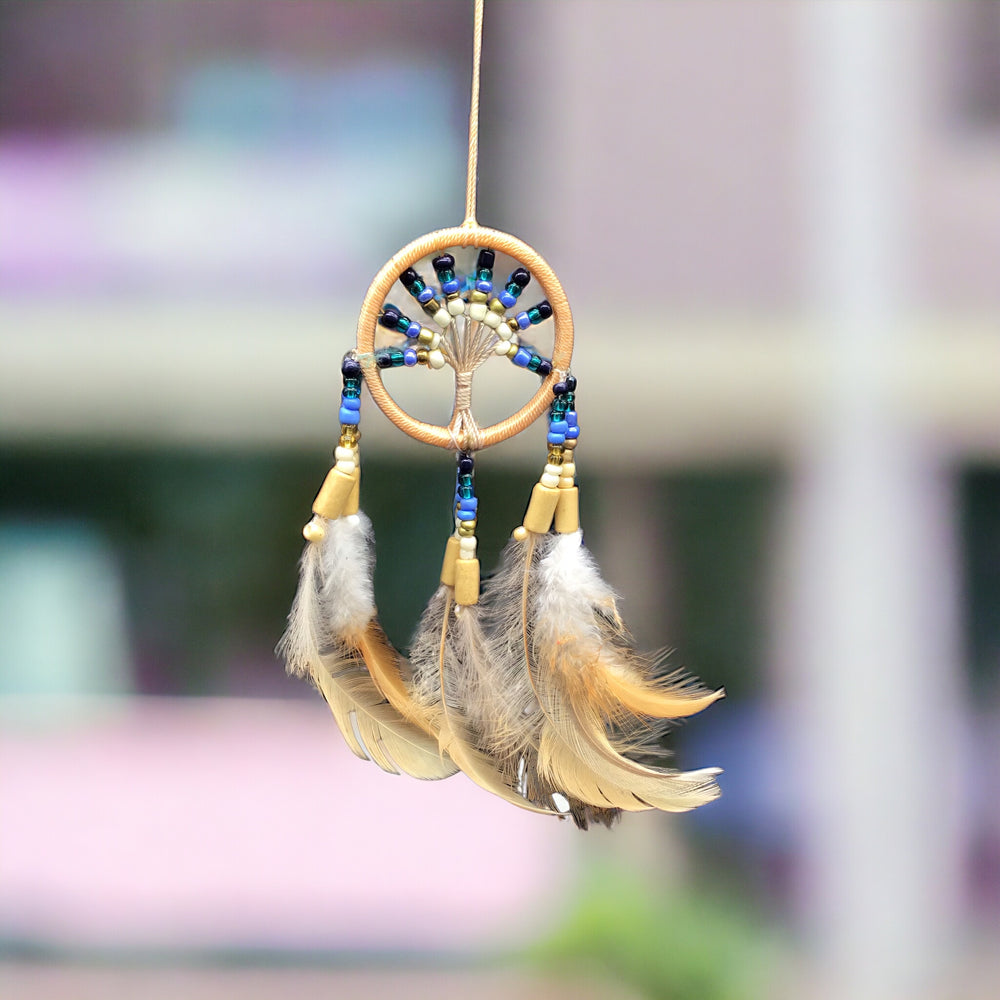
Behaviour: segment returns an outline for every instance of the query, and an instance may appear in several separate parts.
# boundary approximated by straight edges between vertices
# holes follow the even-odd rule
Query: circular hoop
[[[436,231],[416,239],[393,256],[377,274],[366,294],[360,313],[357,334],[357,348],[362,357],[362,371],[372,397],[382,411],[396,427],[417,440],[451,450],[456,448],[455,436],[450,427],[426,423],[410,416],[393,399],[383,384],[381,372],[372,359],[379,312],[395,281],[406,268],[434,252],[452,247],[486,248],[506,254],[525,266],[543,289],[552,308],[555,327],[551,372],[531,399],[513,415],[480,431],[482,449],[515,436],[532,424],[550,405],[552,387],[569,368],[572,356],[573,338],[572,316],[566,296],[555,274],[544,259],[531,247],[509,234],[476,225],[465,225]]]

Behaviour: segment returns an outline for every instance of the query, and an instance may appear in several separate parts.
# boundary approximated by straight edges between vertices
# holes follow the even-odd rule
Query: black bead
[[[487,249],[480,249],[476,265],[478,269],[492,269],[495,262],[495,256],[494,251]]]
[[[342,375],[346,378],[359,378],[362,373],[360,364],[355,360],[351,358],[345,358],[342,364]]]
[[[523,289],[530,281],[531,277],[530,272],[521,266],[513,271],[509,279]]]
[[[432,261],[432,265],[437,272],[444,270],[453,270],[455,265],[455,260],[453,256],[446,253],[436,258]]]
[[[537,373],[541,376],[546,376],[550,374],[552,370],[552,362],[546,359],[542,359],[537,369]]]
[[[392,367],[392,357],[387,353],[385,354],[380,354],[376,355],[376,363],[378,367],[384,369]]]
[[[409,289],[419,278],[419,276],[415,270],[411,267],[405,270],[400,276],[399,279],[405,288]]]
[[[577,379],[571,375],[566,378],[566,388],[568,392],[574,392],[577,387]]]
[[[461,454],[458,461],[458,468],[459,474],[472,474],[474,467],[474,460],[469,454]]]
[[[560,381],[555,384],[552,391],[555,396],[561,396],[566,394],[568,390],[566,382]]]
[[[401,314],[393,308],[388,307],[384,309],[379,321],[381,325],[389,329],[394,329],[398,324],[401,317]]]
[[[553,311],[551,305],[547,300],[544,300],[536,306],[542,319],[544,320],[550,318]]]

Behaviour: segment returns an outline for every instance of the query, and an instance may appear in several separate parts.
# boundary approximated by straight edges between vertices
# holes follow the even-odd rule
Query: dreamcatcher
[[[291,673],[310,678],[325,698],[351,751],[387,771],[436,780],[461,771],[483,788],[526,810],[573,818],[581,829],[596,821],[610,825],[624,810],[686,811],[717,797],[716,768],[682,772],[663,767],[662,737],[672,721],[693,715],[721,697],[685,675],[665,673],[659,660],[638,653],[618,612],[616,599],[581,540],[575,455],[580,435],[576,379],[570,372],[574,330],[569,305],[555,273],[532,248],[510,235],[480,226],[475,219],[482,0],[476,0],[466,215],[463,225],[422,236],[399,251],[373,280],[360,311],[356,346],[342,361],[341,433],[331,469],[317,496],[305,535],[299,585],[280,650]],[[363,382],[386,417],[415,439],[456,452],[454,531],[446,543],[440,582],[420,621],[407,659],[394,650],[377,621],[373,587],[374,537],[371,523],[360,509],[360,402]],[[476,454],[527,429],[544,413],[547,417],[547,460],[494,576],[481,585],[477,545]],[[387,368],[446,368],[455,371],[455,405],[447,427],[418,421],[399,407],[382,382]],[[472,414],[472,376],[483,364],[503,361],[541,379],[539,389],[519,411],[492,426],[480,427]],[[530,345],[534,326],[554,324],[552,357],[545,357]],[[510,271],[497,271],[500,258],[515,262]]]

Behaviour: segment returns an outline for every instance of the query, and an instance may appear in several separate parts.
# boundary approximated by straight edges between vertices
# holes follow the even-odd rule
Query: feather
[[[488,791],[517,806],[537,813],[557,814],[561,811],[553,804],[529,801],[519,788],[518,757],[508,751],[518,743],[514,734],[521,727],[510,711],[501,679],[493,674],[493,658],[479,622],[479,605],[455,606],[453,587],[442,584],[432,598],[422,618],[410,650],[415,701],[428,713],[435,706],[440,706],[439,729],[440,747],[470,779]]]
[[[602,579],[579,534],[541,535],[529,532],[524,540],[512,539],[504,550],[501,571],[483,592],[491,634],[508,672],[520,670],[538,707],[531,781],[542,791],[561,793],[569,800],[571,813],[581,826],[578,813],[590,807],[601,822],[616,815],[616,810],[662,809],[675,812],[690,809],[716,797],[715,768],[685,773],[638,763],[625,755],[650,750],[662,724],[649,717],[667,709],[674,718],[691,713],[720,696],[675,679],[658,680],[652,674],[653,662],[634,653],[618,613],[613,592]]]
[[[570,688],[583,687],[583,698],[615,722],[619,715],[643,715],[660,719],[685,718],[702,710],[724,695],[724,690],[711,691],[684,677],[657,678],[654,672],[655,662],[636,653],[617,609],[616,595],[603,579],[593,558],[583,545],[581,531],[546,536],[538,540],[537,585],[534,592],[536,629],[534,639],[542,650],[550,650],[557,661],[549,664],[555,670],[571,648],[576,670],[566,670],[563,680]]]
[[[439,779],[455,773],[457,766],[440,752],[437,736],[426,716],[413,705],[400,674],[400,660],[376,622],[373,585],[374,541],[370,522],[362,513],[333,520],[321,519],[322,538],[307,543],[300,565],[300,580],[286,631],[277,649],[292,674],[309,677],[324,696],[351,751],[392,773],[404,772],[418,778]]]

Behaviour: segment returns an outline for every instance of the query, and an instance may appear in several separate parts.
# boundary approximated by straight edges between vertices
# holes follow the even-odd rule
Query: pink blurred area
[[[0,936],[13,941],[42,940],[68,948],[410,950],[450,951],[521,938],[548,915],[570,873],[575,832],[570,825],[520,812],[482,792],[460,775],[436,784],[388,774],[350,755],[323,704],[263,701],[139,699],[120,702],[58,728],[5,725],[0,737],[0,812],[3,816],[3,848],[0,854]]]

